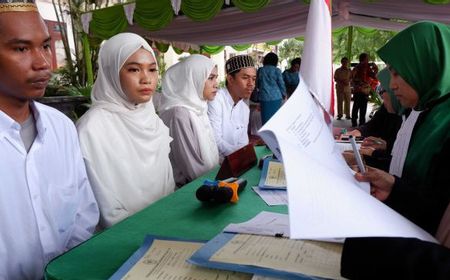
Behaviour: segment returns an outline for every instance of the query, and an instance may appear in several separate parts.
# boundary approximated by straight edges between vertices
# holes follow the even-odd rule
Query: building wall
[[[66,60],[66,56],[64,50],[63,44],[61,38],[60,26],[58,24],[56,14],[51,0],[37,0],[36,3],[38,7],[40,13],[42,17],[45,21],[48,27],[52,40],[51,44],[53,56],[52,61],[52,70],[57,68],[65,65]],[[63,14],[65,15],[60,16],[60,19],[64,19],[64,21],[69,23],[66,25],[69,43],[71,50],[72,55],[75,49],[74,44],[73,34],[72,27],[70,23],[70,16],[67,14]]]

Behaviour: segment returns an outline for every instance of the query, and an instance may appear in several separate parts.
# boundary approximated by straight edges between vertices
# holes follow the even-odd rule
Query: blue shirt
[[[258,69],[257,78],[257,86],[259,90],[259,94],[258,96],[260,101],[270,101],[279,100],[286,96],[286,90],[282,76],[281,70],[274,66],[270,65],[266,65]]]
[[[299,82],[299,72],[292,72],[288,70],[285,70],[282,75],[285,83],[287,86],[291,86],[295,88],[298,86]]]

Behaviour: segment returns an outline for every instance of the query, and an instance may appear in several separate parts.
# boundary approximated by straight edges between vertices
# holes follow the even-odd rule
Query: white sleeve
[[[214,135],[218,148],[219,152],[222,156],[227,155],[231,153],[235,150],[235,147],[224,140],[222,128],[223,126],[223,121],[222,110],[220,102],[216,96],[216,99],[208,103],[208,115]]]
[[[76,162],[75,166],[77,174],[75,175],[78,190],[76,199],[78,204],[76,215],[70,238],[65,249],[69,249],[90,238],[95,229],[99,219],[99,210],[86,173],[86,169],[81,154],[79,143],[76,135],[74,135],[74,151],[75,155],[74,158]]]

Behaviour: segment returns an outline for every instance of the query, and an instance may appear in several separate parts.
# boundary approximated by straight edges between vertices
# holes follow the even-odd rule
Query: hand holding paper
[[[324,122],[322,113],[309,92],[306,83],[301,78],[299,86],[288,101],[266,124],[260,131],[260,135],[269,145],[273,152],[280,151],[284,163],[289,202],[290,230],[291,238],[312,239],[380,236],[393,237],[414,237],[424,240],[436,242],[433,237],[363,190],[342,157],[340,150],[336,146],[332,134]],[[370,188],[366,183],[365,188]]]

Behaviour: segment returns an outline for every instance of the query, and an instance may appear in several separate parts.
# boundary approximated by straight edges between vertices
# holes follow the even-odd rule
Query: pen
[[[352,145],[353,150],[356,161],[361,173],[365,173],[365,170],[364,165],[361,158],[359,151],[358,151],[354,137],[351,134],[349,137],[351,145]]]

